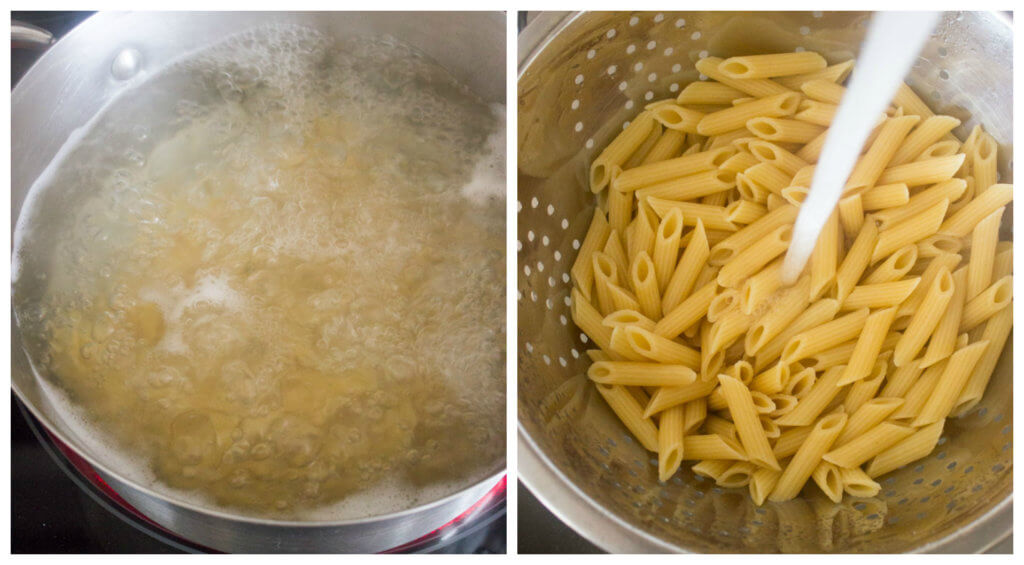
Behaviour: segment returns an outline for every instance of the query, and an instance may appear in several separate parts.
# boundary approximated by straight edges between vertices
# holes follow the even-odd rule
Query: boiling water
[[[495,471],[504,454],[504,109],[487,106],[421,53],[390,39],[333,40],[305,28],[273,28],[249,32],[177,63],[112,105],[34,188],[17,234],[15,298],[17,316],[33,363],[81,417],[84,435],[137,466],[115,470],[216,507],[274,516],[334,518],[374,515],[397,510],[459,490]]]

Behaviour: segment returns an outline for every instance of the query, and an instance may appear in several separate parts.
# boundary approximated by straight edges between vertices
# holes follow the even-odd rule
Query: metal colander
[[[882,478],[879,496],[833,503],[817,492],[788,502],[755,507],[745,489],[723,489],[683,468],[667,483],[658,482],[656,455],[645,451],[630,435],[586,379],[588,340],[571,321],[569,271],[588,226],[596,200],[587,188],[588,163],[647,102],[668,97],[700,76],[693,64],[701,57],[790,51],[802,48],[821,52],[832,64],[855,56],[870,14],[826,12],[750,13],[616,13],[541,14],[520,35],[518,95],[518,297],[519,471],[522,479],[558,517],[604,549],[619,552],[682,551],[719,552],[982,552],[1010,534],[1012,485],[1011,338],[982,402],[969,415],[949,421],[935,453]],[[915,65],[908,82],[935,111],[962,119],[961,138],[978,122],[1000,142],[1000,178],[1012,178],[1012,33],[1010,23],[998,13],[947,13]]]

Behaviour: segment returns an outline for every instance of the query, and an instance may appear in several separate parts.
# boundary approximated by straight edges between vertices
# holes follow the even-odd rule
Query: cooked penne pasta
[[[805,52],[764,55],[752,55],[737,57],[732,57],[719,63],[718,70],[727,77],[735,79],[754,79],[798,75],[822,70],[828,67],[825,59],[817,53],[806,51]]]
[[[614,190],[624,192],[631,192],[643,187],[655,185],[678,178],[691,176],[703,172],[716,170],[737,152],[731,147],[722,147],[707,151],[646,164],[624,171],[618,175],[612,184]]]
[[[694,462],[693,473],[713,479],[717,488],[747,488],[755,504],[791,500],[811,479],[834,504],[846,495],[868,499],[880,495],[880,475],[928,455],[937,445],[945,419],[976,409],[1012,332],[1012,241],[999,241],[1002,220],[1012,199],[1012,185],[998,183],[996,140],[978,125],[963,143],[951,133],[961,123],[956,117],[935,115],[906,84],[900,86],[889,108],[877,118],[839,199],[814,244],[808,267],[793,285],[782,284],[781,269],[799,210],[808,194],[827,133],[842,100],[853,60],[827,67],[820,55],[803,52],[700,59],[695,65],[705,79],[685,86],[675,97],[651,101],[592,162],[589,182],[599,204],[569,272],[573,286],[568,304],[591,363],[586,374],[613,411],[647,451],[657,452],[658,479],[668,481],[686,459]],[[829,528],[841,508],[818,497],[811,503]]]
[[[815,425],[782,473],[775,487],[769,495],[769,499],[775,501],[783,501],[792,499],[798,494],[812,474],[841,431],[848,417],[844,414],[834,414],[821,419]]]
[[[766,117],[763,113],[758,116],[746,121],[746,128],[759,138],[779,143],[807,143],[822,134],[826,128],[818,125],[802,121],[772,117]]]
[[[590,169],[590,187],[592,192],[596,194],[605,188],[611,179],[611,168],[615,166],[621,166],[647,138],[651,129],[655,123],[653,115],[645,111],[636,118],[621,132],[605,148],[592,163]]]
[[[666,481],[677,471],[684,457],[683,451],[684,447],[683,424],[684,411],[682,406],[677,406],[664,411],[660,416],[658,424],[658,458],[659,480]]]
[[[921,305],[913,315],[906,330],[895,347],[893,357],[893,362],[896,368],[914,359],[931,336],[942,317],[953,295],[953,280],[948,268],[942,267],[924,296]]]
[[[749,121],[761,117],[780,117],[793,115],[797,110],[799,103],[800,95],[794,92],[788,92],[762,98],[709,114],[704,115],[697,127],[697,132],[703,135],[713,136],[722,134],[746,127],[749,129]]]

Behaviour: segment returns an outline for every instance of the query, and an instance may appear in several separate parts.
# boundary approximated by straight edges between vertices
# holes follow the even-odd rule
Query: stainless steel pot
[[[93,16],[49,49],[19,83],[12,94],[12,228],[16,223],[30,187],[75,129],[85,125],[112,98],[175,59],[238,32],[267,23],[295,23],[340,37],[389,34],[427,53],[487,102],[505,102],[505,30],[503,13],[104,13]],[[504,462],[487,478],[451,496],[401,512],[357,520],[310,522],[267,520],[214,511],[164,495],[132,481],[79,442],[64,416],[43,393],[21,346],[21,337],[12,315],[12,388],[29,409],[52,433],[86,459],[123,498],[160,525],[192,541],[217,550],[231,552],[375,552],[417,539],[456,517],[485,495],[504,475]]]
[[[519,477],[551,511],[594,543],[611,552],[982,552],[1009,535],[1012,527],[1012,340],[1007,345],[982,403],[971,413],[949,422],[936,452],[883,478],[880,496],[837,503],[811,496],[755,508],[746,492],[722,489],[684,469],[666,484],[658,481],[656,459],[636,443],[585,378],[587,340],[572,323],[569,310],[570,270],[596,204],[586,184],[589,162],[648,101],[668,97],[699,77],[694,64],[700,57],[791,51],[800,47],[821,52],[832,64],[856,56],[869,14],[844,12],[594,12],[541,14],[526,27],[519,38],[518,171],[518,353]],[[1012,179],[1012,28],[1003,14],[979,12],[946,13],[908,77],[908,83],[939,113],[954,115],[962,121],[961,138],[980,122],[999,142],[1001,179]],[[1004,225],[1003,239],[1010,237],[1010,225]]]

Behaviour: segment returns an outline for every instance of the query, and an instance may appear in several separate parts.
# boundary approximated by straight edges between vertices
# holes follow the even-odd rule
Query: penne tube
[[[914,161],[922,161],[942,157],[948,157],[958,154],[960,149],[960,142],[955,140],[943,140],[933,144],[924,150]]]
[[[695,66],[698,71],[711,79],[736,89],[748,95],[760,98],[791,92],[791,90],[769,79],[734,79],[719,71],[718,67],[722,59],[715,57],[704,57],[696,62]]]
[[[887,422],[883,422],[849,441],[842,446],[834,449],[824,455],[823,459],[840,467],[852,468],[857,467],[888,448],[912,435],[916,430],[912,427]]]
[[[963,163],[965,157],[963,153],[950,156],[940,157],[898,165],[885,169],[877,179],[876,184],[883,184],[904,183],[911,187],[938,183],[951,179]]]
[[[698,380],[692,384],[675,387],[661,387],[657,389],[644,409],[643,417],[648,418],[670,407],[683,404],[706,397],[711,394],[718,382],[713,381],[705,382]]]
[[[634,386],[683,386],[691,384],[696,381],[696,371],[684,365],[671,365],[658,363],[614,361],[608,362],[599,362],[592,364],[588,370],[588,377],[596,383],[613,385]]]
[[[713,136],[730,132],[745,127],[749,129],[749,120],[760,117],[780,117],[794,115],[799,105],[800,95],[794,92],[786,92],[763,98],[705,115],[697,125],[697,132],[703,135]]]
[[[763,347],[786,329],[786,327],[805,311],[810,303],[810,276],[804,276],[787,292],[759,319],[752,326],[746,335],[744,344],[747,355],[755,355]],[[750,283],[757,276],[747,279]]]
[[[812,478],[819,488],[832,502],[837,503],[841,501],[843,493],[843,485],[840,473],[840,468],[826,461],[821,461],[812,472]]]
[[[794,118],[798,120],[826,127],[830,125],[833,120],[838,107],[836,104],[832,104],[808,99],[804,99],[798,107],[798,111],[794,114]]]
[[[725,162],[737,152],[732,147],[722,147],[707,151],[660,161],[643,165],[624,171],[618,175],[612,185],[613,190],[624,192],[631,192],[643,187],[655,185],[674,179],[691,176],[699,173],[716,170]]]
[[[869,498],[877,496],[882,487],[876,482],[861,469],[857,467],[855,468],[839,468],[840,480],[843,486],[843,491],[851,496],[865,498]]]
[[[813,426],[809,426],[794,427],[782,432],[777,439],[773,448],[773,453],[779,461],[795,454],[813,430]]]
[[[815,383],[811,390],[797,405],[793,411],[777,420],[778,424],[782,426],[804,426],[813,424],[819,416],[839,393],[843,387],[837,385],[845,370],[845,366],[838,366],[827,370],[823,374]]]
[[[938,442],[942,432],[944,422],[940,421],[933,424],[923,427],[908,437],[875,456],[867,467],[866,472],[871,478],[875,478],[926,456],[933,451]]]
[[[995,184],[982,192],[973,200],[945,220],[939,229],[940,232],[958,237],[966,237],[981,221],[994,212],[1009,203],[1012,199],[1012,185],[1004,184]]]
[[[739,307],[746,314],[752,314],[757,306],[770,296],[774,294],[782,285],[781,275],[782,259],[777,259],[757,273],[746,279],[739,291]]]
[[[577,257],[570,270],[572,278],[583,296],[588,300],[590,299],[593,279],[593,254],[603,248],[610,234],[610,227],[605,216],[600,209],[595,209],[588,231],[580,247]]]
[[[793,143],[806,144],[823,133],[827,129],[818,125],[797,120],[769,117],[762,113],[746,121],[746,128],[759,138],[779,143]]]
[[[789,380],[790,375],[788,365],[779,362],[774,365],[753,378],[750,387],[752,391],[756,391],[768,395],[779,393],[784,390]]]
[[[698,219],[692,236],[680,258],[662,294],[662,306],[663,312],[669,312],[688,297],[694,286],[701,269],[705,266],[710,252],[707,238],[702,221]]]
[[[802,89],[803,85],[809,82],[818,80],[829,81],[835,83],[841,83],[846,80],[853,67],[854,62],[852,59],[844,62],[829,66],[821,70],[799,75],[778,78],[777,83],[787,88],[794,90],[798,90]]]
[[[726,206],[726,215],[728,220],[733,223],[739,225],[747,225],[752,223],[766,215],[768,211],[765,206],[749,200],[737,200]]]
[[[874,220],[866,220],[836,273],[836,280],[837,298],[841,303],[845,301],[854,288],[864,271],[870,263],[871,256],[877,246],[878,236],[878,230]]]
[[[781,357],[787,364],[795,362],[855,338],[861,333],[869,316],[869,309],[861,309],[807,330],[796,335],[788,342],[781,353]]]
[[[795,408],[799,401],[797,397],[786,394],[778,393],[772,395],[769,397],[775,405],[775,408],[772,412],[768,414],[769,417],[775,419],[790,412]]]
[[[896,183],[871,187],[861,194],[862,204],[864,210],[871,211],[897,207],[905,205],[910,202],[909,189],[905,183]]]
[[[697,430],[703,423],[707,415],[707,403],[706,398],[701,398],[690,401],[683,405],[684,413],[684,434],[691,434]]]
[[[912,421],[919,413],[932,394],[948,361],[944,360],[939,363],[925,370],[910,387],[904,395],[904,404],[891,416],[894,420]]]
[[[979,341],[958,350],[949,358],[931,394],[913,422],[914,426],[919,427],[934,423],[945,419],[953,409],[969,378],[971,373],[989,345],[988,341]]]
[[[638,354],[630,347],[625,335],[623,328],[619,327],[613,327],[611,339],[611,351],[626,361],[632,361],[636,362],[645,361],[644,357]]]
[[[762,467],[755,470],[751,476],[749,484],[749,489],[750,495],[756,505],[761,506],[764,502],[777,483],[782,471]]]
[[[925,353],[921,358],[921,367],[926,368],[948,357],[953,354],[959,331],[959,327],[965,302],[967,273],[966,268],[959,268],[953,275],[953,293],[949,303],[929,341]]]
[[[900,398],[904,397],[920,376],[923,370],[919,360],[914,360],[895,369],[891,377],[887,378],[884,388],[880,392],[881,397],[896,397]]]
[[[780,193],[783,188],[789,186],[792,175],[786,173],[770,162],[762,162],[751,167],[744,172],[745,175],[759,186],[773,193]]]
[[[811,390],[817,379],[815,369],[808,367],[797,372],[791,375],[789,381],[786,385],[784,390],[786,394],[796,397],[798,399],[803,399]]]
[[[790,176],[795,175],[797,171],[809,164],[801,158],[772,142],[760,139],[754,139],[749,142],[748,146],[752,155],[762,162],[770,163],[777,169]]]
[[[689,435],[684,437],[684,447],[683,451],[685,459],[691,459],[740,460],[744,461],[748,459],[746,454],[738,441],[713,434]]]
[[[855,238],[863,227],[865,220],[861,194],[856,194],[843,198],[839,201],[838,208],[839,218],[845,237],[850,238]]]
[[[753,474],[759,467],[748,461],[739,461],[734,463],[720,475],[716,482],[718,486],[729,488],[737,488],[746,487],[750,481]]]
[[[960,120],[950,116],[932,116],[923,120],[905,139],[888,164],[894,166],[904,164],[915,160],[927,148],[944,137],[961,124]]]
[[[657,451],[658,445],[658,430],[651,420],[643,417],[641,404],[630,394],[625,386],[598,384],[597,389],[616,415],[643,447],[649,451]]]
[[[682,149],[685,142],[686,136],[685,132],[668,129],[663,131],[657,142],[653,145],[642,161],[641,165],[647,165],[668,160],[678,156]]]
[[[616,271],[623,276],[629,271],[629,263],[619,235],[621,233],[613,229],[610,233],[608,238],[602,250],[603,253],[613,260],[616,266]]]
[[[997,183],[997,145],[993,137],[986,132],[982,132],[968,154],[971,161],[971,171],[976,183],[976,190],[983,191]]]
[[[818,136],[807,142],[800,149],[795,152],[795,155],[809,164],[813,164],[817,162],[823,149],[828,132],[827,128],[825,131],[821,132]]]
[[[870,261],[874,263],[888,256],[900,248],[917,242],[936,233],[941,225],[949,205],[949,200],[943,200],[933,206],[910,218],[879,232],[878,240]]]
[[[832,285],[835,281],[841,236],[838,214],[834,211],[825,222],[811,256],[810,261],[811,289],[810,289],[812,301],[821,297]]]
[[[787,249],[792,235],[792,226],[783,225],[774,229],[762,239],[739,252],[731,261],[725,264],[719,272],[717,279],[719,284],[728,288],[738,288],[745,278],[757,272]]]
[[[754,79],[798,75],[824,70],[827,66],[826,61],[820,54],[808,51],[796,53],[786,53],[763,55],[751,55],[728,58],[718,64],[718,71],[729,78],[736,79]]]
[[[677,104],[684,105],[695,104],[718,105],[731,105],[734,100],[746,96],[743,92],[721,83],[708,81],[698,81],[689,84],[681,90],[676,99]]]
[[[893,100],[893,104],[898,107],[902,107],[907,114],[920,116],[925,119],[935,115],[908,85],[904,83],[899,86]]]
[[[878,359],[875,363],[869,376],[853,383],[843,399],[841,407],[846,413],[853,413],[865,403],[875,397],[876,397],[888,370],[888,353],[885,356]]]
[[[976,225],[971,236],[971,253],[968,265],[966,288],[966,299],[971,300],[989,287],[992,280],[993,268],[1000,224],[1004,209],[999,208]]]
[[[955,416],[963,415],[973,408],[981,399],[998,361],[1002,354],[1008,337],[1012,329],[1012,307],[1006,307],[987,321],[984,330],[981,335],[981,340],[989,343],[960,394],[952,411]]]
[[[866,153],[857,163],[846,185],[846,190],[856,190],[869,188],[878,184],[890,184],[903,182],[899,180],[884,182],[879,181],[886,166],[913,127],[920,121],[920,117],[911,115],[902,117],[889,119],[884,122],[878,135]],[[950,173],[948,178],[953,176],[955,170]]]
[[[724,375],[718,375],[720,386],[737,429],[737,433],[750,461],[760,466],[776,469],[780,468],[769,444],[759,420],[757,411],[750,391],[737,379]]]
[[[652,198],[659,198],[671,200],[691,200],[725,191],[735,186],[736,182],[736,174],[729,170],[715,169],[669,180],[653,185],[646,186],[636,190],[637,197],[641,200]]]
[[[855,286],[843,302],[841,308],[843,310],[856,310],[862,308],[886,308],[901,305],[917,287],[921,280],[920,276],[886,283]]]
[[[590,169],[590,187],[592,192],[596,194],[603,190],[609,183],[611,179],[611,169],[615,166],[620,166],[644,143],[655,123],[653,116],[650,112],[645,111],[638,116],[621,132],[606,147],[592,163]]]
[[[918,242],[919,257],[924,258],[934,257],[945,254],[954,254],[959,252],[963,246],[961,239],[951,236],[943,234],[934,234]]]
[[[896,307],[890,307],[868,315],[844,373],[838,384],[840,386],[852,383],[868,376],[882,348],[883,343],[896,314]]]
[[[909,325],[894,348],[893,364],[898,367],[916,358],[926,341],[931,337],[953,296],[953,280],[948,268],[942,267],[924,296],[919,308],[912,316]]]
[[[672,103],[666,103],[650,109],[654,119],[666,128],[689,133],[696,133],[698,124],[705,114],[701,112]]]
[[[647,202],[659,217],[664,216],[670,209],[677,208],[683,213],[684,225],[695,226],[697,220],[701,220],[706,230],[718,230],[730,232],[738,231],[738,226],[729,221],[725,207],[706,205],[689,202],[682,202],[653,197],[647,197]]]
[[[614,305],[609,285],[618,285],[619,281],[616,263],[607,255],[602,252],[595,252],[593,255],[593,270],[595,274],[595,292],[597,299],[598,309],[605,317],[616,309]]]
[[[696,291],[672,310],[666,313],[664,317],[657,322],[654,333],[667,338],[675,338],[688,328],[692,326],[705,315],[718,287],[717,282],[711,281]]]
[[[701,359],[700,352],[687,346],[657,335],[648,329],[637,326],[625,326],[623,330],[625,338],[632,350],[644,358],[658,363],[683,365],[695,370],[699,368]]]
[[[961,256],[957,254],[943,254],[933,258],[926,265],[920,275],[921,282],[911,294],[900,306],[897,317],[908,316],[916,312],[932,284],[935,280],[941,270],[944,268],[952,272],[956,269],[961,260]]]
[[[637,215],[631,224],[633,228],[631,233],[627,227],[627,234],[632,234],[627,236],[627,258],[632,266],[641,252],[645,253],[649,257],[653,252],[653,247],[655,236],[655,230],[658,224],[658,219],[654,217],[648,207],[641,201],[638,206],[637,211]],[[632,290],[636,291],[635,286]]]
[[[819,326],[833,319],[839,309],[839,303],[832,299],[822,299],[810,305],[780,332],[757,351],[754,366],[755,370],[760,370],[775,360],[778,359],[784,348],[794,336],[813,327]]]
[[[642,314],[638,311],[630,309],[624,309],[612,313],[605,317],[600,323],[611,328],[635,326],[645,329],[650,330],[655,326],[654,322]]]
[[[966,302],[962,314],[959,327],[960,332],[970,331],[1008,306],[1012,300],[1012,275],[1007,275],[998,280],[974,298]]]
[[[706,477],[711,479],[717,481],[719,476],[731,467],[736,462],[732,460],[704,460],[692,466],[691,469],[695,475]]]
[[[878,220],[880,229],[887,229],[905,219],[919,214],[930,207],[945,199],[952,202],[962,197],[967,189],[967,182],[962,179],[951,179],[918,192],[908,200],[908,204],[894,208],[882,210],[874,214],[875,219]]]
[[[678,469],[683,459],[684,440],[683,429],[683,419],[684,415],[682,406],[676,406],[665,411],[661,414],[658,424],[658,458],[659,480],[664,482],[670,479]]]
[[[571,316],[577,327],[582,331],[604,351],[610,351],[612,329],[602,324],[603,317],[597,310],[582,294],[579,290],[574,288],[571,295]]]
[[[792,225],[795,221],[798,210],[794,207],[786,205],[771,211],[754,222],[732,234],[728,237],[712,247],[708,261],[712,265],[723,265],[732,260],[742,251],[766,237],[781,226]]]
[[[655,236],[654,249],[652,260],[660,294],[667,286],[676,265],[679,252],[679,243],[683,226],[682,213],[677,209],[669,211],[662,219]]]
[[[737,152],[721,164],[719,168],[732,171],[736,173],[741,173],[760,162],[755,156],[748,152]]]
[[[850,416],[846,426],[834,444],[835,449],[841,447],[883,422],[887,418],[903,404],[904,399],[896,397],[878,397],[864,403],[854,412]]]
[[[845,93],[845,88],[833,81],[820,79],[814,79],[803,83],[800,88],[808,98],[822,102],[837,105]]]
[[[634,199],[632,194],[613,190],[608,193],[607,199],[608,223],[612,230],[618,234],[623,234],[628,225],[633,214],[633,209]],[[612,174],[613,178],[612,183],[621,174],[616,166]]]
[[[639,252],[632,264],[630,272],[630,280],[643,314],[651,319],[656,320],[662,318],[661,303],[656,276],[653,263],[648,255],[647,251],[643,250]]]
[[[641,164],[652,147],[656,144],[664,129],[660,123],[655,123],[652,127],[646,139],[621,166],[617,165],[612,167],[611,176],[609,183],[609,187],[614,183],[616,176],[624,170],[633,168]]]
[[[812,474],[841,431],[848,417],[844,414],[835,414],[823,418],[817,422],[782,473],[777,484],[769,496],[769,500],[778,501],[789,500],[797,496]]]

